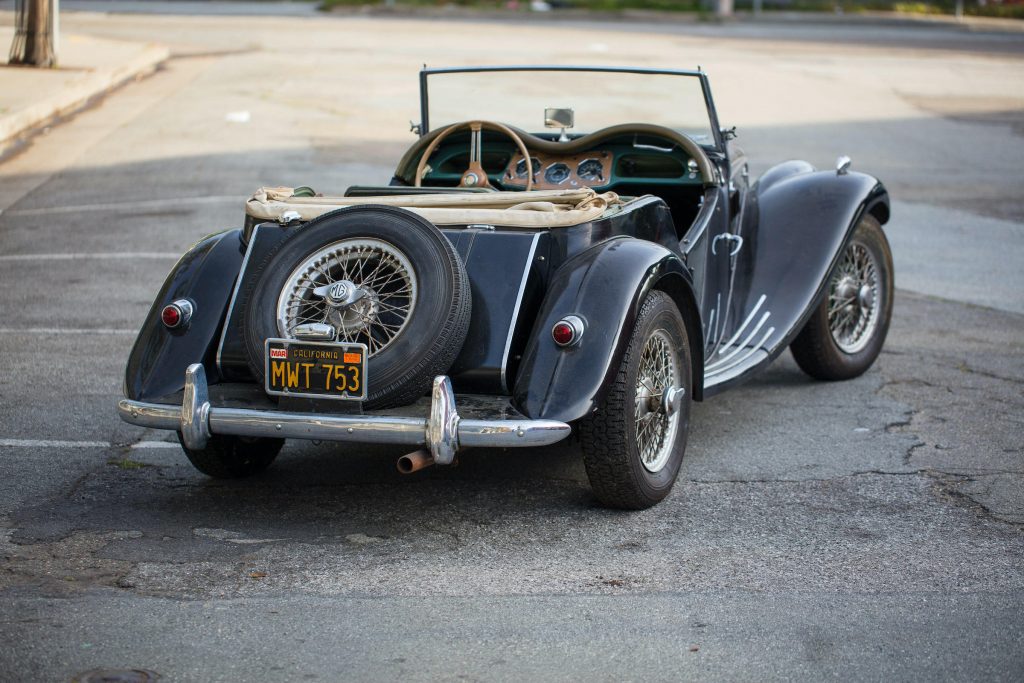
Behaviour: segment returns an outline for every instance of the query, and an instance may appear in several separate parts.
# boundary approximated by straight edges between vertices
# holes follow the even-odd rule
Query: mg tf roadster
[[[413,451],[397,460],[401,472],[453,463],[467,447],[532,448],[572,438],[578,443],[595,496],[606,505],[634,510],[654,505],[670,492],[684,457],[692,405],[747,380],[789,347],[802,370],[821,380],[845,380],[864,373],[878,356],[889,327],[894,267],[882,225],[890,218],[888,192],[876,178],[851,170],[848,157],[821,172],[802,160],[778,164],[753,181],[732,129],[721,128],[705,72],[624,68],[497,67],[422,70],[419,134],[387,183],[319,193],[308,187],[264,187],[248,199],[242,227],[206,237],[185,253],[165,281],[130,353],[119,415],[132,424],[175,431],[194,467],[213,477],[242,477],[266,469],[288,439],[402,444]]]

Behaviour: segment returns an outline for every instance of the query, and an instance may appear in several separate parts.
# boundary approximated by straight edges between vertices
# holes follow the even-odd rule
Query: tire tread
[[[635,447],[627,422],[627,413],[633,409],[629,404],[630,390],[628,374],[636,356],[641,353],[646,339],[641,333],[647,320],[669,306],[675,311],[684,330],[685,326],[672,299],[665,292],[654,290],[649,293],[642,306],[631,339],[608,392],[595,413],[577,423],[577,432],[582,448],[585,468],[594,494],[601,503],[609,507],[630,510],[646,509],[663,499],[671,489],[671,485],[652,496],[639,479],[631,461],[634,456],[631,449]],[[689,357],[680,358],[686,373],[689,367]],[[690,386],[685,400],[690,401]]]
[[[892,259],[890,247],[879,222],[872,215],[865,215],[853,233],[876,245],[883,263],[879,264],[887,291],[883,293],[884,310],[874,333],[875,337],[864,350],[852,355],[847,354],[840,350],[833,340],[827,317],[828,297],[823,300],[814,311],[801,331],[790,345],[791,352],[798,366],[809,376],[824,381],[837,381],[855,378],[866,372],[880,353],[889,326],[892,309]]]
[[[210,437],[206,446],[201,449],[190,449],[186,447],[179,431],[178,436],[182,449],[193,466],[202,473],[217,479],[237,479],[253,475],[266,469],[274,460],[285,443],[284,439],[262,438],[246,441],[234,436],[216,435]]]

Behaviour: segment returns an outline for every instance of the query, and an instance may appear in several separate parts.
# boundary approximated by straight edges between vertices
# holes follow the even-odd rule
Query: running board
[[[762,309],[767,297],[762,295],[747,315],[743,322],[730,339],[715,348],[706,360],[704,368],[704,391],[735,379],[769,359],[769,353],[763,347],[775,332],[775,327],[770,324],[771,311]]]
[[[704,386],[705,391],[735,379],[769,359],[769,353],[762,348],[736,347],[737,355],[735,361],[711,370],[705,369]]]

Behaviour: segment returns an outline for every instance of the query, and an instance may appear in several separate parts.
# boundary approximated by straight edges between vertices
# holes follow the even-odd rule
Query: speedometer
[[[527,167],[525,159],[520,159],[515,166],[515,173],[517,178],[526,178],[527,174]],[[531,157],[530,159],[534,177],[539,171],[540,167],[540,163],[539,159]]]
[[[576,173],[580,178],[586,182],[600,183],[604,183],[603,168],[603,164],[598,159],[592,158],[582,160],[577,167]]]
[[[565,182],[571,174],[570,167],[561,161],[550,166],[545,172],[544,177],[547,182],[553,184],[560,184]]]

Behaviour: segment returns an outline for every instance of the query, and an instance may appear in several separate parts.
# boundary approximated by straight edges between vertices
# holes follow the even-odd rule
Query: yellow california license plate
[[[266,364],[265,387],[267,393],[274,395],[349,400],[366,400],[366,380],[367,348],[364,344],[325,342],[308,342],[289,339],[267,339],[265,357]]]

